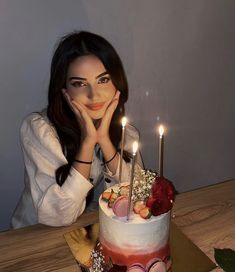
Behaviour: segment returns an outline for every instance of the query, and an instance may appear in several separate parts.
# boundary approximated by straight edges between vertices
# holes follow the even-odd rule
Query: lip
[[[100,110],[104,105],[106,103],[103,102],[101,103],[95,103],[87,104],[86,107],[91,110],[94,111]]]

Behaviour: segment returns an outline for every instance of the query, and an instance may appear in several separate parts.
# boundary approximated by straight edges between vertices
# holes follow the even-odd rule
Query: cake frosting
[[[118,200],[122,201],[126,198],[121,194],[127,194],[126,185],[115,185],[107,189],[102,195],[99,200],[99,216],[100,232],[99,239],[106,262],[110,262],[119,267],[126,267],[126,270],[108,270],[111,271],[130,271],[134,272],[141,271],[169,271],[171,265],[170,256],[169,238],[170,212],[174,198],[171,186],[169,182],[162,177],[158,183],[155,176],[148,177],[146,184],[146,180],[138,186],[134,188],[133,200],[128,220],[126,216],[117,216],[116,205],[115,205]],[[150,211],[143,216],[135,206],[140,199],[144,199],[144,206],[139,209]],[[114,200],[112,202],[112,196],[115,196]],[[126,189],[122,190],[123,186]]]
[[[108,207],[107,203],[100,198],[99,203],[100,240],[103,247],[104,255],[109,256],[114,264],[121,265],[130,266],[135,263],[139,263],[146,267],[147,267],[148,263],[157,258],[163,260],[170,256],[169,243],[168,244],[169,235],[170,211],[158,216],[152,216],[148,219],[142,219],[139,215],[132,212],[128,221],[126,217],[119,218],[114,214],[113,210]],[[116,186],[110,189],[116,190]]]

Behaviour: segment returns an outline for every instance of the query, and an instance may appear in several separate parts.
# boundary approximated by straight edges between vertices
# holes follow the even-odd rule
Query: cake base
[[[136,264],[140,265],[147,271],[149,271],[150,267],[155,263],[161,261],[165,262],[166,270],[164,271],[168,271],[171,265],[170,256],[170,247],[168,242],[164,247],[156,251],[148,252],[147,249],[144,253],[143,251],[138,253],[134,250],[128,249],[123,249],[115,247],[111,245],[104,241],[100,240],[103,256],[104,254],[105,260],[106,262],[111,261],[113,265],[114,264],[121,266],[125,266],[130,267]]]

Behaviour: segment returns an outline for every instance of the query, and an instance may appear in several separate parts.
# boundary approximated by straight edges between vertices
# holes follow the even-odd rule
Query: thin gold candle
[[[130,185],[129,192],[128,205],[127,220],[129,220],[130,213],[131,207],[131,203],[133,187],[134,177],[134,172],[136,159],[136,155],[138,148],[138,142],[136,141],[134,142],[133,143],[133,156],[132,163],[131,174]]]
[[[119,185],[122,181],[122,170],[123,154],[124,147],[125,135],[125,131],[127,120],[128,119],[124,116],[122,119],[121,124],[122,122],[122,130],[121,145],[120,161],[119,170]]]
[[[164,128],[161,124],[159,127],[159,176],[162,177],[163,177],[163,163],[164,147]]]

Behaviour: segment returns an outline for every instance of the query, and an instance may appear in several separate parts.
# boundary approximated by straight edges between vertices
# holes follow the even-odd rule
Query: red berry
[[[149,197],[146,203],[146,206],[150,208],[150,210],[153,204],[156,199],[156,197],[155,199],[152,195],[151,197]]]
[[[152,189],[152,196],[155,198],[161,198],[165,197],[169,199],[170,200],[174,201],[175,197],[174,188],[171,182],[163,177],[156,177],[156,178],[153,184]]]
[[[151,213],[155,216],[157,216],[167,212],[172,208],[172,203],[168,198],[162,197],[164,198],[157,198],[154,202],[151,209]]]

